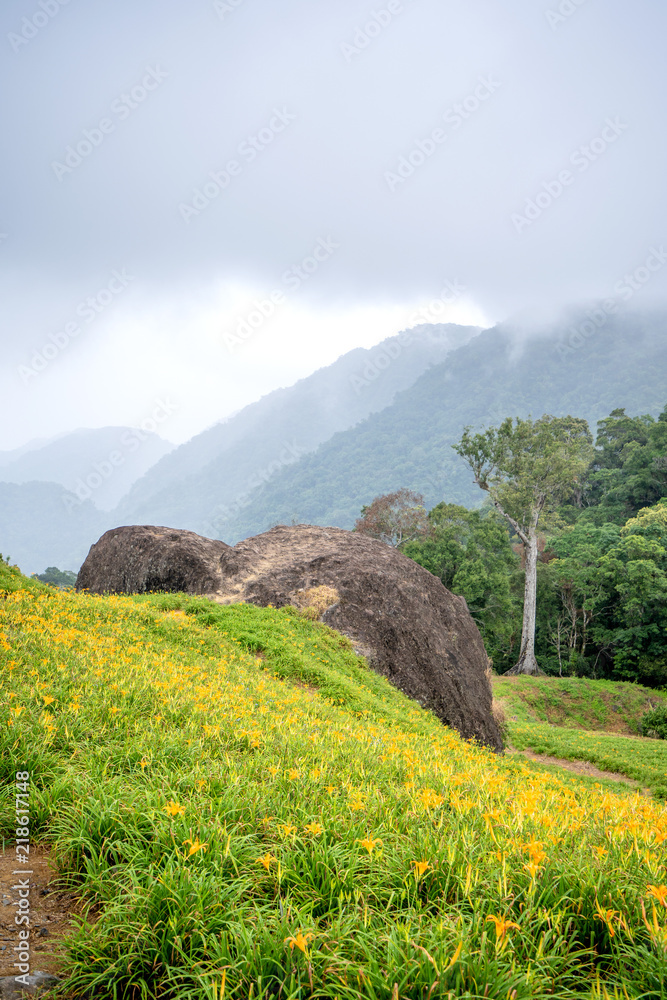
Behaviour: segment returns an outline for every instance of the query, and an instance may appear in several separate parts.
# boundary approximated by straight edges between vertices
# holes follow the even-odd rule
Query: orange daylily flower
[[[662,906],[667,907],[667,886],[663,885],[656,886],[649,883],[648,888],[648,894],[658,900]]]
[[[291,951],[295,946],[305,954],[307,953],[307,946],[309,942],[315,936],[309,932],[304,935],[301,930],[298,930],[295,936],[292,936],[285,939],[285,943],[289,943]]]
[[[369,855],[371,854],[377,844],[381,844],[382,842],[380,838],[371,839],[369,838],[365,838],[357,841],[368,851]]]

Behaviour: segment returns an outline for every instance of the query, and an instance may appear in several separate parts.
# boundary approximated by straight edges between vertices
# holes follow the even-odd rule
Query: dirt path
[[[528,750],[521,751],[508,746],[510,753],[521,755],[540,763],[558,766],[573,773],[588,777],[606,779],[624,783],[636,788],[642,788],[641,783],[616,772],[604,771],[585,761],[563,759],[547,755],[538,754]]]
[[[56,874],[49,861],[48,852],[45,848],[31,845],[28,865],[17,864],[14,848],[7,847],[0,857],[0,977],[13,976],[18,974],[12,963],[16,960],[14,949],[19,942],[19,930],[23,928],[15,923],[19,893],[19,880],[29,881],[28,890],[30,925],[29,949],[31,975],[39,971],[58,974],[62,963],[61,947],[64,939],[72,930],[72,922],[77,912],[73,894],[58,890],[55,885]]]

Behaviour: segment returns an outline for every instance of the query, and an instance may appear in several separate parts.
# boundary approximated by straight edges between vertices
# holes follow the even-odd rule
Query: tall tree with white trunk
[[[465,460],[472,470],[476,484],[488,493],[494,505],[506,520],[524,545],[525,561],[525,584],[522,634],[519,658],[508,674],[539,674],[540,670],[534,653],[535,637],[538,546],[538,528],[547,528],[556,507],[575,492],[593,458],[593,443],[587,422],[581,418],[544,416],[536,420],[508,418],[499,426],[477,433],[466,427],[460,441],[452,447]]]

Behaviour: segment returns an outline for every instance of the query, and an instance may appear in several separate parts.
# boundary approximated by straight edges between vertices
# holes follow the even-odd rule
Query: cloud
[[[350,348],[396,332],[397,317],[437,299],[446,280],[467,288],[458,315],[495,320],[525,308],[556,309],[573,302],[607,297],[616,282],[667,238],[660,227],[665,217],[662,41],[667,27],[667,10],[654,0],[569,3],[537,0],[386,0],[316,5],[312,0],[147,1],[59,0],[6,0],[0,13],[1,83],[12,97],[3,110],[5,200],[0,213],[0,258],[5,266],[4,380],[14,405],[30,410],[24,437],[84,424],[123,423],[161,391],[182,397],[182,434],[191,433],[277,385],[291,382]],[[281,277],[330,235],[340,247],[233,358],[217,340],[251,303],[285,286]],[[136,278],[30,385],[16,381],[16,370],[77,318],[77,307],[124,268]],[[665,301],[665,273],[660,271],[642,293],[647,304]],[[609,120],[625,126],[612,143]],[[15,433],[0,448],[23,443]]]

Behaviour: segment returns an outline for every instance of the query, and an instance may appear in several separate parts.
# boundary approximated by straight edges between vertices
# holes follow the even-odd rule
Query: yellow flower
[[[323,832],[323,828],[318,822],[312,822],[314,823],[307,824],[305,828],[306,831],[314,835],[318,835]]]
[[[328,785],[327,787],[326,785],[326,790],[330,795],[334,793],[336,789],[334,785]]]
[[[172,817],[185,814],[185,807],[181,805],[173,800],[172,799],[164,808],[168,815]]]
[[[368,851],[369,855],[371,854],[377,844],[381,844],[382,842],[380,838],[376,838],[372,839],[368,838],[356,840]]]
[[[523,866],[526,871],[530,874],[531,879],[535,879],[536,876],[540,869],[539,866],[536,862],[531,861]]]
[[[288,770],[288,775],[291,780],[297,780],[300,776],[299,771],[293,768]]]
[[[307,953],[307,946],[309,942],[315,936],[309,932],[304,935],[299,928],[295,936],[289,937],[285,939],[285,943],[289,943],[291,951],[295,946],[305,954]]]
[[[349,807],[354,811],[362,810],[364,807],[364,803],[362,799],[358,796],[357,796],[349,802]]]
[[[502,943],[503,943],[509,929],[514,928],[519,929],[519,925],[504,918],[496,915],[490,915],[486,917],[487,922],[491,921],[494,923],[496,932],[496,939]]]
[[[667,907],[667,886],[663,885],[656,886],[649,883],[648,888],[648,894],[658,900],[663,906]]]
[[[269,870],[271,862],[278,860],[270,853],[268,851],[264,856],[257,858],[256,861],[264,866],[267,871]]]
[[[268,770],[272,777],[275,777],[278,772],[278,767],[274,766],[269,766]]]
[[[321,772],[319,768],[314,768],[310,770],[310,775],[313,780],[318,780],[321,774]]]
[[[199,851],[205,851],[208,845],[208,842],[202,843],[196,838],[194,842],[188,838],[182,843],[191,845],[187,855],[188,858],[195,854]]]
[[[606,849],[600,846],[592,846],[592,850],[597,856],[600,860],[608,853]]]
[[[49,695],[45,695],[47,696],[42,696],[45,706],[45,707],[51,704],[55,701],[54,697]]]
[[[296,832],[297,827],[289,824],[283,824],[279,827],[285,837],[290,836]]]
[[[428,862],[424,861],[413,861],[412,864],[414,866],[415,870],[414,874],[416,879],[419,880],[430,866]]]
[[[140,767],[142,768],[142,772],[147,766],[148,762],[144,757],[140,762]]]

